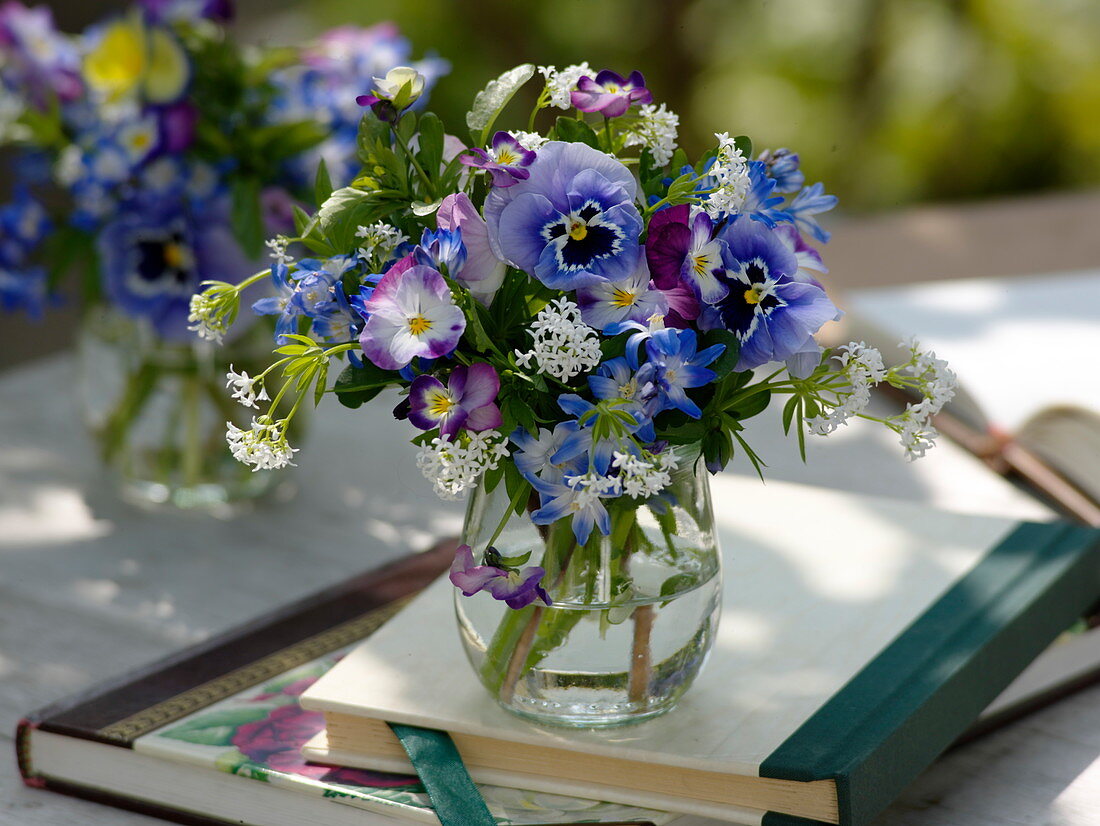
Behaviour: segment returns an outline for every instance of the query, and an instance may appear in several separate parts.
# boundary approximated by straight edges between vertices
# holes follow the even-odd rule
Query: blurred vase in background
[[[226,444],[226,431],[256,426],[247,409],[225,398],[226,383],[251,373],[293,329],[280,329],[274,343],[271,319],[258,319],[218,349],[192,312],[191,299],[205,281],[238,281],[277,265],[286,245],[264,244],[272,236],[293,234],[295,209],[312,205],[315,180],[349,182],[358,168],[355,139],[358,114],[355,99],[377,74],[411,58],[412,46],[392,24],[337,29],[296,48],[242,47],[226,28],[233,11],[228,0],[143,0],[73,36],[56,30],[50,10],[9,1],[0,6],[0,147],[14,159],[11,199],[0,207],[0,308],[47,319],[49,308],[76,295],[84,311],[80,337],[80,403],[99,452],[128,499],[175,506],[211,508],[258,496],[275,486],[279,476],[241,473]],[[432,81],[448,71],[447,62],[434,58],[417,63]]]

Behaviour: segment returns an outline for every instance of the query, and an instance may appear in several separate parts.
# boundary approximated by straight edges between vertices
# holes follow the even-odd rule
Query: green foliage
[[[554,130],[556,138],[563,141],[583,143],[600,150],[599,140],[594,130],[585,121],[574,118],[561,116],[557,118]]]
[[[488,83],[485,88],[476,95],[470,110],[466,116],[466,122],[475,145],[481,146],[486,144],[493,125],[501,112],[516,93],[535,73],[535,66],[531,64],[522,64],[503,73],[496,79]]]
[[[262,185],[260,179],[253,177],[235,177],[231,184],[231,223],[234,234],[248,256],[256,259],[262,252],[266,235],[263,220],[262,206],[260,196]]]
[[[337,398],[342,405],[354,409],[373,399],[388,386],[394,383],[394,377],[392,373],[380,369],[368,361],[364,361],[361,367],[347,365],[337,379],[333,389]]]

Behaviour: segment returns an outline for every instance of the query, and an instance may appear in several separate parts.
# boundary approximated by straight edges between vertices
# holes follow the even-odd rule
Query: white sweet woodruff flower
[[[728,133],[714,133],[718,143],[718,152],[708,173],[715,181],[715,188],[702,203],[702,207],[713,219],[725,214],[734,214],[739,212],[743,206],[750,187],[747,160]]]
[[[664,166],[669,163],[677,147],[679,116],[668,110],[664,103],[659,106],[647,104],[641,107],[637,121],[628,128],[624,137],[624,146],[640,145],[648,148],[658,166]]]
[[[538,70],[546,79],[546,89],[549,95],[549,104],[564,110],[572,107],[571,92],[576,89],[577,83],[582,76],[593,76],[597,73],[592,71],[588,63],[570,65],[559,71],[553,66],[539,66]]]
[[[436,494],[444,500],[454,500],[476,485],[483,474],[496,468],[501,460],[508,455],[507,439],[497,430],[489,430],[476,433],[464,431],[465,436],[453,441],[444,436],[437,437],[418,451],[416,459],[417,465],[425,477],[432,481]]]
[[[188,329],[196,333],[200,339],[208,340],[220,345],[227,330],[225,320],[220,311],[220,303],[202,293],[192,295],[189,305]]]
[[[811,434],[823,436],[831,433],[851,418],[863,412],[869,403],[873,386],[886,378],[887,372],[880,352],[861,341],[848,343],[839,348],[841,366],[850,386],[849,390],[838,394],[841,400],[840,404],[831,409],[824,410],[820,415],[808,418],[806,423]]]
[[[370,226],[359,226],[355,236],[364,240],[358,250],[363,259],[370,259],[374,254],[383,260],[387,259],[394,250],[409,238],[395,227],[382,221],[379,221]]]
[[[530,329],[533,339],[533,348],[527,352],[516,351],[517,363],[521,366],[528,367],[533,358],[539,372],[548,374],[563,381],[597,366],[602,358],[598,332],[583,322],[578,306],[567,298],[561,297],[551,302],[539,312]]]
[[[270,257],[279,264],[288,265],[293,261],[292,257],[288,255],[287,250],[289,239],[281,235],[275,237],[266,241],[265,245],[270,251]]]
[[[227,379],[226,386],[234,388],[231,397],[240,402],[243,406],[258,409],[257,401],[271,401],[264,385],[262,376],[254,377],[249,377],[246,371],[236,373],[231,363],[229,370],[226,374]]]
[[[254,471],[273,469],[296,465],[290,460],[299,449],[292,448],[287,441],[285,433],[278,423],[267,422],[267,417],[253,418],[250,430],[244,430],[227,421],[226,439],[233,457],[244,464],[252,466]]]
[[[535,151],[541,147],[549,140],[538,133],[521,131],[511,131],[509,134],[525,149]]]
[[[657,455],[646,454],[650,460],[628,453],[614,452],[612,466],[619,470],[619,481],[622,493],[636,499],[655,495],[671,484],[671,471],[676,469],[677,463],[673,455],[669,452]]]
[[[564,484],[575,491],[575,504],[579,509],[583,509],[593,504],[600,498],[620,496],[622,489],[622,484],[619,477],[607,476],[592,472],[581,475],[569,475],[564,477]]]

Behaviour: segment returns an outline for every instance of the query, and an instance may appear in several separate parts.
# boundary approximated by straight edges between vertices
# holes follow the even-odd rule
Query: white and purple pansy
[[[754,222],[737,220],[725,227],[720,234],[729,247],[729,267],[721,276],[729,287],[728,296],[703,312],[699,322],[702,330],[721,326],[733,333],[742,342],[736,371],[748,370],[773,361],[784,361],[792,375],[804,378],[818,365],[821,349],[812,337],[825,322],[840,318],[840,312],[818,284],[795,280],[799,265],[795,254],[775,233]]]
[[[454,304],[450,289],[439,272],[427,266],[415,265],[402,272],[388,271],[377,284],[368,300],[363,303],[363,310],[369,314],[359,340],[364,353],[377,367],[388,370],[400,370],[416,356],[434,358],[449,354],[457,345],[466,327],[466,320],[462,310]]]
[[[482,169],[490,173],[494,187],[510,187],[520,180],[526,180],[530,174],[528,168],[536,159],[536,152],[523,147],[517,138],[505,131],[497,131],[488,150],[474,147],[468,150],[460,157],[460,162],[467,166]]]
[[[438,428],[441,436],[452,437],[463,428],[475,432],[495,429],[503,423],[501,413],[495,402],[500,386],[499,377],[494,367],[484,362],[479,362],[466,367],[460,366],[453,369],[445,385],[433,376],[425,374],[416,377],[410,385],[408,420],[423,431]]]
[[[530,177],[507,188],[494,188],[487,197],[484,210],[491,245],[498,257],[529,273],[551,289],[571,290],[603,280],[619,281],[631,275],[636,267],[643,222],[636,208],[637,183],[631,171],[618,160],[587,145],[554,141],[543,145],[530,169]]]
[[[611,325],[628,320],[643,321],[655,314],[663,315],[668,312],[669,303],[665,295],[652,285],[648,266],[644,255],[639,255],[637,265],[633,273],[626,278],[616,281],[602,280],[577,288],[577,302],[584,322],[595,329],[602,331]]]
[[[644,76],[637,69],[625,78],[614,71],[603,69],[593,78],[586,75],[579,78],[576,89],[570,93],[571,104],[580,111],[591,113],[599,113],[609,118],[623,116],[632,105],[648,104],[652,102],[652,93],[646,88]]]

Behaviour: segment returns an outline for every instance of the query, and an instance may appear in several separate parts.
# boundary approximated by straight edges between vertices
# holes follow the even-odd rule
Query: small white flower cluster
[[[671,471],[676,469],[677,463],[673,455],[669,452],[650,457],[651,461],[628,453],[614,452],[612,466],[619,469],[619,481],[623,493],[635,499],[643,497],[647,498],[655,495],[671,484]]]
[[[359,249],[360,255],[366,260],[377,254],[383,261],[401,244],[408,240],[408,237],[395,227],[380,220],[371,226],[359,226],[355,236],[364,240]]]
[[[71,187],[83,177],[86,171],[83,151],[77,144],[69,144],[62,149],[54,165],[53,171],[54,179],[61,185],[65,187]]]
[[[938,433],[930,420],[954,397],[957,379],[945,360],[937,358],[933,351],[921,351],[919,343],[914,337],[899,345],[909,351],[910,361],[901,369],[911,374],[922,397],[921,401],[909,404],[903,413],[893,419],[899,426],[899,440],[910,461],[924,456],[927,450],[933,446]]]
[[[270,257],[277,263],[285,265],[289,265],[292,261],[292,257],[287,254],[287,249],[289,241],[285,236],[279,235],[266,241],[265,245],[270,251]]]
[[[533,349],[527,352],[516,351],[517,363],[526,368],[533,358],[539,371],[550,375],[563,381],[597,366],[602,358],[598,332],[583,322],[578,306],[567,298],[561,297],[551,302],[539,312],[530,328],[533,338]]]
[[[509,133],[524,149],[531,150],[538,150],[549,140],[538,133],[514,130]]]
[[[839,348],[841,365],[851,389],[837,395],[843,399],[839,405],[807,419],[806,423],[810,434],[822,436],[830,434],[853,417],[863,412],[869,403],[873,386],[886,378],[886,370],[880,352],[861,341],[848,343]]]
[[[728,133],[714,133],[718,143],[718,150],[715,160],[708,173],[716,182],[716,187],[703,203],[702,208],[713,218],[717,218],[723,214],[739,212],[744,204],[750,185],[747,160]]]
[[[253,418],[249,431],[239,428],[231,422],[227,422],[226,439],[233,457],[244,464],[253,466],[253,471],[282,468],[288,466],[295,466],[291,459],[298,450],[290,446],[286,439],[286,435],[279,423],[269,423],[265,417]]]
[[[652,104],[643,105],[639,112],[639,119],[625,131],[624,146],[640,145],[649,149],[657,165],[664,167],[669,163],[677,147],[679,117],[662,103],[659,107]]]
[[[577,83],[582,76],[595,76],[588,62],[568,66],[559,72],[554,66],[544,66],[538,67],[539,72],[546,78],[546,88],[549,94],[549,104],[561,109],[568,109],[572,107],[571,98],[571,92],[576,89]]]
[[[595,503],[598,499],[606,497],[616,497],[620,495],[622,490],[620,479],[616,477],[600,475],[594,472],[584,474],[567,476],[563,480],[565,485],[576,492],[575,504],[581,510]]]
[[[196,333],[200,339],[208,340],[220,345],[227,330],[225,320],[220,311],[220,303],[202,293],[193,294],[189,304],[188,329]]]
[[[507,439],[497,430],[490,430],[477,433],[466,431],[466,439],[451,441],[445,437],[437,437],[418,451],[416,459],[417,465],[425,477],[432,481],[437,495],[444,500],[458,499],[467,489],[475,487],[483,474],[496,468],[501,460],[508,455]]]
[[[226,374],[227,379],[226,388],[233,387],[232,398],[244,406],[258,409],[257,401],[270,401],[262,376],[250,377],[246,371],[236,373],[231,363],[229,370]]]

